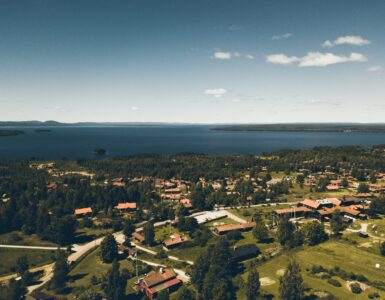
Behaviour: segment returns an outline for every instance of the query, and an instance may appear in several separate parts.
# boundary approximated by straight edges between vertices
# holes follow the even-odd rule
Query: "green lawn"
[[[361,249],[355,246],[345,242],[335,241],[329,241],[314,247],[305,247],[287,254],[281,255],[265,263],[258,267],[260,277],[267,281],[271,281],[269,285],[265,285],[261,288],[267,293],[270,293],[277,297],[279,288],[279,278],[290,260],[294,258],[300,263],[304,280],[307,286],[314,291],[326,291],[333,294],[338,299],[347,299],[351,298],[358,299],[367,299],[369,293],[375,291],[379,292],[383,300],[385,296],[385,292],[371,288],[359,295],[352,294],[345,286],[345,282],[339,278],[335,278],[341,282],[342,287],[335,287],[331,285],[325,280],[317,277],[311,276],[308,271],[312,265],[321,265],[329,269],[338,266],[346,271],[365,275],[368,279],[372,281],[376,280],[385,281],[385,258]],[[238,295],[240,299],[245,299],[241,290]],[[245,281],[247,277],[247,271],[242,276]],[[379,263],[381,267],[378,269],[374,266]]]
[[[85,257],[71,270],[70,274],[68,294],[62,295],[68,299],[76,299],[78,294],[79,295],[86,290],[94,290],[100,292],[101,288],[100,284],[94,285],[91,283],[91,279],[94,275],[100,280],[111,268],[111,264],[107,264],[102,262],[100,258],[100,248],[97,248]],[[135,270],[133,263],[129,259],[124,259],[119,261],[121,270],[125,268],[131,270]],[[126,290],[126,294],[135,294],[136,292],[134,289],[134,283],[138,278],[131,278],[128,282]],[[52,295],[54,293],[51,291],[47,291],[46,289],[42,292]]]
[[[225,218],[221,218],[217,220],[215,220],[205,223],[205,226],[210,227],[208,228],[220,225],[229,224],[237,224],[237,222],[230,218],[226,217]]]
[[[367,221],[366,223],[369,223],[368,230],[371,233],[377,236],[385,238],[385,217],[384,217],[380,219],[375,219]]]
[[[20,245],[37,246],[49,246],[49,247],[53,246],[54,247],[58,245],[54,243],[49,241],[45,241],[35,234],[29,235],[27,235],[20,231],[14,231],[9,233],[1,234],[0,237],[0,244]]]
[[[14,249],[0,248],[0,274],[5,275],[3,274],[14,273],[14,267],[19,257],[26,256],[28,259],[30,266],[33,267],[47,264],[53,261],[52,258],[54,251],[41,250],[21,249]]]
[[[169,238],[171,234],[176,233],[182,234],[177,228],[177,227],[169,225],[165,225],[167,226],[162,226],[155,229],[155,239],[160,242],[164,241],[164,240]],[[182,233],[185,235],[186,235],[186,233]]]

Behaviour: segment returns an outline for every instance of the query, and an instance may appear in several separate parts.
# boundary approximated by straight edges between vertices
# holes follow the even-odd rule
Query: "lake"
[[[217,154],[256,154],[283,149],[290,149],[309,148],[317,146],[328,146],[355,145],[370,146],[380,144],[385,144],[385,133],[366,133],[318,132],[314,133],[306,132],[236,132],[214,131],[208,126],[199,125],[195,126],[190,125],[180,126],[165,125],[149,126],[139,126],[77,127],[43,127],[51,131],[36,131],[37,127],[8,127],[3,129],[22,129],[26,134],[16,136],[0,137],[0,158],[27,158],[34,157],[50,159],[56,159],[67,158],[71,159],[95,157],[93,153],[95,148],[103,148],[107,150],[108,156],[121,156],[142,153],[157,153],[168,154],[186,152]]]

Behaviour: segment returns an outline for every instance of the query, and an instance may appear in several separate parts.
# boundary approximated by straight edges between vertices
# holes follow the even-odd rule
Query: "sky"
[[[232,123],[325,122],[385,122],[385,0],[295,0],[225,0],[181,0],[177,1],[163,0],[90,1],[80,0],[72,1],[42,0],[26,1],[2,0],[0,4],[0,120],[55,120],[65,122],[91,121],[134,122]]]

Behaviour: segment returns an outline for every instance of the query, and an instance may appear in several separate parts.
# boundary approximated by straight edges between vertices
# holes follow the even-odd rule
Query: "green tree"
[[[269,233],[268,229],[264,223],[262,222],[258,222],[260,223],[256,223],[256,224],[252,231],[253,236],[257,239],[258,242],[264,242],[268,240],[269,238]]]
[[[153,222],[149,221],[151,222],[147,222],[144,227],[144,236],[145,240],[144,241],[146,245],[151,246],[154,244],[155,240],[155,231]]]
[[[134,222],[130,219],[131,220],[127,220],[124,224],[123,231],[123,233],[125,237],[125,244],[129,245],[128,244],[130,243],[130,239],[135,230]]]
[[[301,245],[303,242],[303,236],[301,231],[296,229],[295,225],[286,218],[282,218],[279,222],[278,224],[277,237],[279,242],[284,248],[289,249]]]
[[[8,284],[6,291],[6,297],[3,299],[16,300],[24,300],[27,292],[27,290],[25,286],[21,280],[19,280],[11,279],[9,283]]]
[[[360,183],[357,188],[357,192],[360,193],[368,193],[370,190],[368,184],[364,183]]]
[[[332,216],[330,220],[330,223],[331,229],[334,235],[339,235],[341,231],[343,231],[345,228],[346,227],[344,222],[342,213],[338,211],[335,211]]]
[[[195,292],[185,286],[183,286],[177,291],[176,296],[176,300],[195,300],[196,298]]]
[[[384,256],[385,256],[385,241],[381,242],[379,246],[380,252],[381,255]]]
[[[318,222],[319,221],[314,221],[309,223],[308,223],[304,226],[303,230],[305,239],[309,245],[316,245],[326,240],[327,239],[327,235],[325,231],[324,226],[323,224]]]
[[[28,271],[29,266],[28,259],[26,256],[22,256],[18,258],[16,264],[15,269],[18,274],[18,275],[22,276],[26,271]]]
[[[303,299],[304,295],[304,285],[299,265],[296,261],[292,261],[288,266],[284,274],[280,279],[280,289],[279,287],[280,295],[282,300],[298,300]]]
[[[67,215],[59,219],[55,225],[56,240],[60,245],[65,245],[70,244],[74,240],[75,232],[77,227],[77,223],[76,219],[72,216]]]
[[[156,299],[159,300],[168,300],[170,299],[168,290],[162,290],[164,291],[160,291]]]
[[[234,290],[230,281],[225,279],[219,279],[214,286],[213,290],[212,291],[213,296],[212,297],[213,300],[230,300],[235,299]]]
[[[105,285],[104,287],[104,291],[108,300],[119,300],[124,299],[127,282],[127,281],[121,273],[119,269],[120,267],[119,263],[115,260],[112,265],[112,269],[108,272]]]
[[[103,262],[110,263],[118,257],[118,248],[117,243],[113,235],[112,234],[108,234],[103,240],[100,247],[101,251],[100,253]]]
[[[69,269],[69,265],[65,253],[61,251],[57,251],[59,252],[56,255],[56,259],[54,268],[53,277],[51,281],[51,288],[58,291],[62,290],[66,286],[66,282],[68,278]]]
[[[252,266],[252,267],[248,275],[247,281],[246,284],[246,296],[247,300],[256,300],[260,292],[260,285],[259,274],[255,266]]]
[[[343,188],[347,188],[349,186],[349,182],[348,182],[347,178],[343,178],[341,181],[341,185]]]

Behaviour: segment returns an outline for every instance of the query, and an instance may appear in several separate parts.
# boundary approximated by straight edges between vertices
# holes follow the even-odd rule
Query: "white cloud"
[[[352,53],[348,56],[338,55],[332,53],[310,52],[303,57],[299,58],[295,56],[290,57],[284,54],[274,54],[266,56],[266,61],[273,64],[288,65],[295,64],[300,67],[324,67],[330,65],[341,63],[354,62],[362,62],[367,61],[367,58],[363,55],[359,53]]]
[[[139,107],[135,106],[133,106],[132,105],[131,110],[135,111],[139,110]]]
[[[212,96],[216,98],[219,98],[223,96],[227,91],[226,89],[222,88],[215,88],[213,89],[207,89],[203,92],[207,95]]]
[[[375,66],[368,67],[366,70],[367,72],[380,73],[383,71],[383,67],[379,65],[375,65]]]
[[[254,59],[254,56],[250,54],[243,54],[239,52],[233,52],[221,51],[217,51],[215,52],[214,53],[214,59],[223,60],[229,60],[235,58],[241,58],[250,59]]]
[[[214,53],[214,58],[217,59],[222,60],[226,60],[231,59],[232,55],[230,52],[226,52],[218,51]]]
[[[293,35],[290,33],[284,33],[286,34],[279,35],[275,35],[271,37],[271,40],[276,40],[287,39],[291,37]]]
[[[332,42],[329,40],[325,41],[322,46],[325,48],[330,48],[339,45],[346,45],[361,46],[370,44],[370,41],[366,39],[361,36],[341,36]]]
[[[273,64],[288,65],[290,65],[294,63],[294,62],[298,62],[299,58],[292,56],[290,57],[284,54],[271,54],[266,57],[266,61]]]
[[[344,56],[336,55],[332,53],[309,52],[306,56],[302,57],[299,63],[299,67],[322,67],[334,64],[350,62],[362,62],[367,61],[367,58],[363,55],[359,53],[352,53],[348,56]]]

